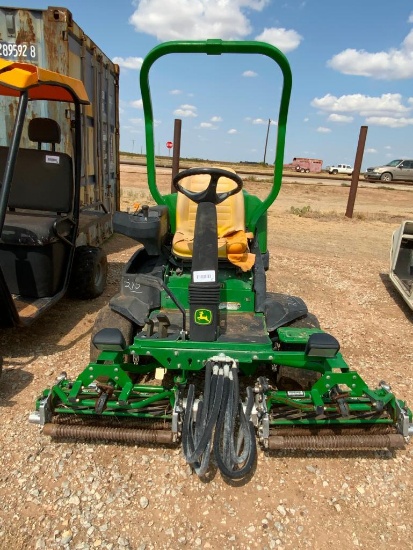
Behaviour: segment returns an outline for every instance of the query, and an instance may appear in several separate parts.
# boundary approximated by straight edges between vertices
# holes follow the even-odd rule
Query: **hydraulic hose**
[[[208,467],[213,431],[219,414],[224,384],[223,369],[219,369],[215,364],[212,370],[212,365],[209,361],[206,366],[204,399],[199,401],[196,421],[193,420],[193,408],[195,387],[192,383],[189,387],[182,436],[182,442],[184,455],[188,463],[192,465],[198,475],[200,476],[204,475]]]
[[[239,397],[238,371],[235,363],[230,370],[228,362],[215,361],[207,361],[205,372],[205,385],[203,398],[199,400],[197,413],[195,421],[193,410],[195,389],[194,385],[189,385],[182,435],[183,452],[187,461],[200,477],[207,472],[212,446],[218,467],[225,476],[231,479],[240,479],[249,473],[254,464],[256,456],[256,444],[254,428],[249,420],[254,400],[252,388],[247,388],[247,404],[245,413]],[[238,432],[236,435],[236,427],[238,423]]]
[[[254,428],[249,418],[253,404],[253,393],[251,388],[247,388],[248,399],[245,414],[242,404],[239,399],[239,389],[237,369],[232,367],[230,377],[225,381],[223,402],[214,435],[214,455],[218,466],[223,475],[231,479],[240,479],[246,476],[251,470],[254,464],[256,457],[256,444]],[[237,415],[239,424],[237,440],[237,447],[235,450],[235,441],[236,423]],[[241,447],[243,449],[240,454]]]

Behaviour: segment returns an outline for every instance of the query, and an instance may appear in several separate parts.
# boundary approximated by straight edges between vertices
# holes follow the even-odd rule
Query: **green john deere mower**
[[[29,419],[43,427],[43,433],[57,439],[100,440],[145,444],[181,444],[186,460],[200,476],[206,472],[212,455],[218,468],[226,478],[239,479],[249,474],[255,463],[257,439],[265,449],[402,449],[413,432],[411,412],[383,381],[373,390],[344,362],[337,339],[323,330],[300,298],[267,291],[265,273],[268,263],[266,212],[276,198],[281,186],[286,123],[292,78],[288,61],[278,49],[261,42],[188,41],[160,44],[149,53],[142,66],[140,78],[146,128],[148,186],[157,206],[145,206],[133,213],[117,212],[114,221],[115,230],[142,243],[124,269],[120,291],[97,316],[92,338],[90,362],[74,381],[63,372],[54,385],[41,394]],[[151,65],[162,56],[173,53],[234,54],[261,54],[277,62],[283,76],[273,185],[264,201],[244,191],[242,179],[233,171],[220,168],[197,168],[181,171],[173,180],[177,193],[161,195],[156,185],[152,107],[148,82]]]

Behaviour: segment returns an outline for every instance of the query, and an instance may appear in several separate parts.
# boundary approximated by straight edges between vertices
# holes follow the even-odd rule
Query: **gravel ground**
[[[411,477],[413,444],[399,452],[286,452],[272,453],[260,451],[253,476],[239,484],[226,482],[213,467],[206,480],[201,480],[188,469],[179,448],[143,447],[98,443],[55,443],[41,434],[38,427],[27,422],[38,392],[50,385],[63,369],[73,378],[87,363],[90,332],[97,312],[116,291],[122,266],[137,245],[127,238],[115,236],[107,244],[110,265],[109,284],[103,296],[90,303],[64,299],[30,328],[1,332],[0,339],[5,368],[0,383],[1,424],[0,515],[0,549],[74,549],[231,548],[328,549],[336,545],[351,548],[413,548],[410,526],[413,493]],[[382,378],[390,382],[397,396],[413,405],[412,368],[412,314],[390,286],[387,275],[391,232],[397,227],[387,217],[407,213],[410,197],[374,189],[359,199],[367,212],[377,209],[387,221],[366,218],[354,220],[297,217],[287,211],[292,206],[316,205],[321,212],[344,209],[338,198],[346,191],[335,187],[330,193],[290,186],[271,211],[269,244],[272,261],[268,277],[268,289],[300,295],[320,320],[323,327],[339,339],[345,359],[373,386]]]

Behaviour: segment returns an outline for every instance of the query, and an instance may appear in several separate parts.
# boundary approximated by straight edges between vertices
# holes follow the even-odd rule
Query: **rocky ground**
[[[123,236],[114,236],[106,245],[110,263],[109,283],[102,298],[86,302],[64,299],[30,328],[4,331],[0,334],[4,371],[0,383],[1,422],[0,427],[0,549],[71,549],[231,548],[330,549],[333,545],[348,548],[413,548],[410,530],[413,490],[411,478],[413,444],[399,452],[259,452],[255,473],[241,484],[229,483],[213,468],[206,480],[199,480],[185,464],[180,449],[141,447],[109,444],[57,443],[42,435],[38,427],[27,422],[38,392],[49,386],[63,369],[73,378],[87,363],[90,332],[97,312],[116,291],[122,267],[137,245]],[[391,383],[394,392],[413,406],[412,314],[389,283],[388,270],[391,235],[401,218],[413,218],[413,192],[373,188],[359,190],[354,220],[343,218],[349,188],[311,185],[286,184],[269,214],[269,246],[272,264],[268,274],[268,289],[301,296],[326,329],[339,339],[345,359],[373,387],[382,378]],[[122,167],[122,206],[126,207],[147,200],[143,176],[137,167]],[[263,194],[268,184],[251,180],[245,184],[253,192]],[[169,176],[161,175],[161,183],[168,187]]]

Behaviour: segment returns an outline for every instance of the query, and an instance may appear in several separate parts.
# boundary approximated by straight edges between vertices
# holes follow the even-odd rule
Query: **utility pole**
[[[134,146],[135,140],[132,140],[132,153],[134,153]]]
[[[174,130],[173,149],[172,172],[171,189],[171,193],[177,192],[173,185],[172,181],[175,176],[179,173],[180,149],[181,143],[181,135],[182,119],[175,119],[174,124]]]
[[[270,120],[269,118],[268,123],[266,137],[264,153],[263,165],[264,164],[265,166],[266,162],[266,158],[267,146],[268,142],[269,132],[271,122],[271,118]]]
[[[366,126],[361,126],[360,129],[359,137],[355,160],[350,189],[346,211],[345,216],[349,218],[353,217],[354,206],[358,187],[358,184],[365,145],[367,135],[368,127]]]

